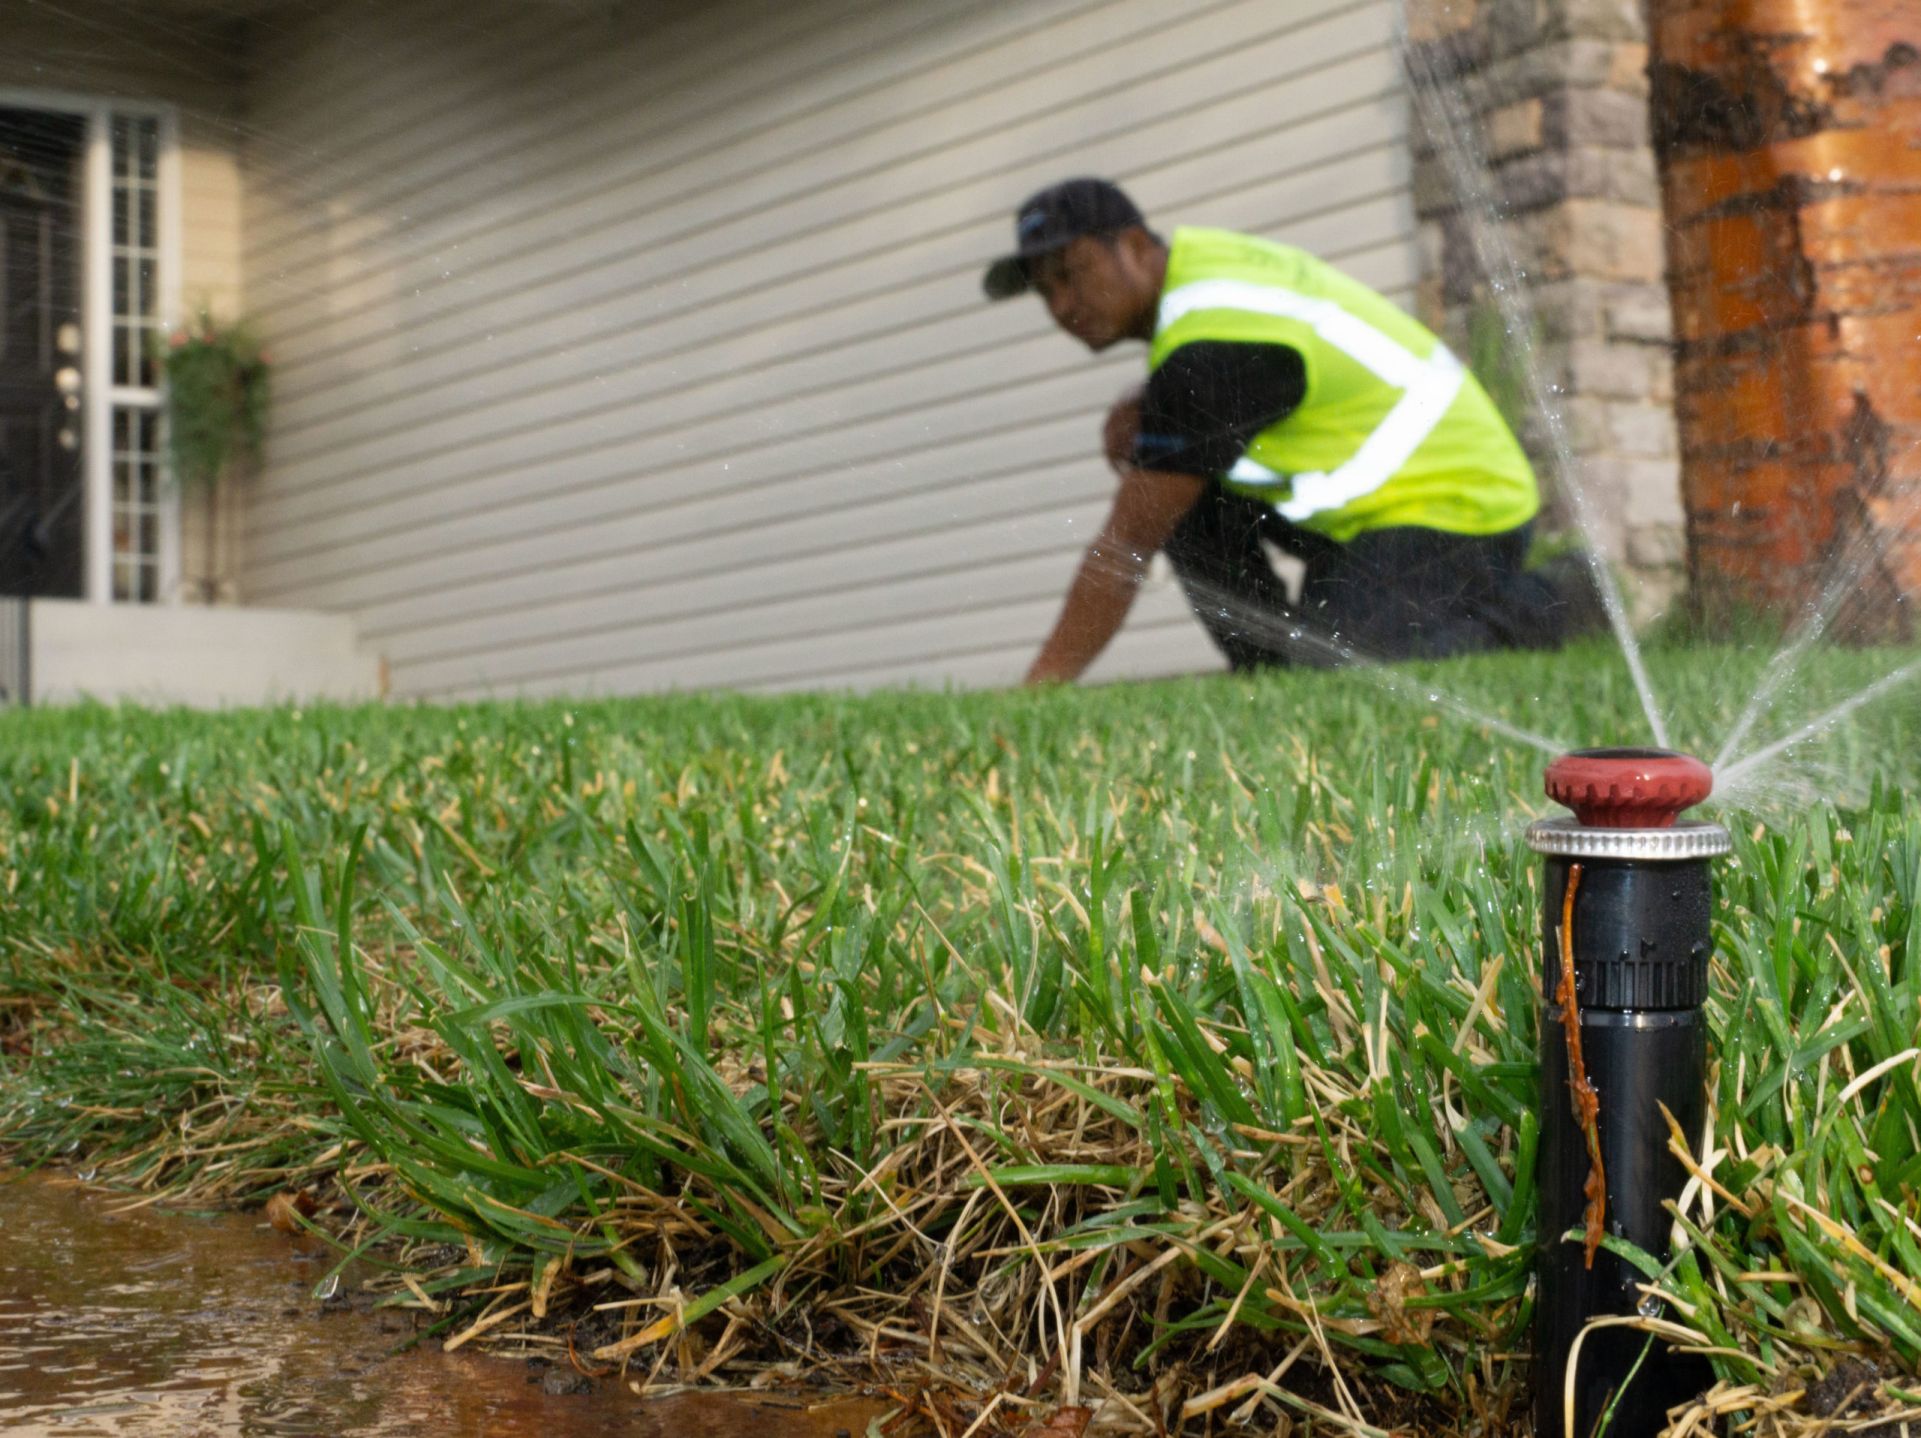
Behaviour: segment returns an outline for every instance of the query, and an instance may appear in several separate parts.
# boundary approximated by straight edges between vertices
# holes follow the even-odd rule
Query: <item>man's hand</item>
[[[1111,467],[1119,474],[1125,475],[1134,468],[1134,453],[1140,425],[1141,410],[1145,392],[1145,385],[1135,385],[1125,392],[1110,409],[1104,421],[1102,439],[1104,452]]]
[[[1076,680],[1120,629],[1151,560],[1200,497],[1205,482],[1193,475],[1136,469],[1130,465],[1122,471],[1120,488],[1101,532],[1087,549],[1067,594],[1057,623],[1024,678],[1027,684]]]

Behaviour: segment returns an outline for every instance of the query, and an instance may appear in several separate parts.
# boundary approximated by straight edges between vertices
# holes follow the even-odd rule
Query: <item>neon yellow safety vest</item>
[[[1484,390],[1434,334],[1367,287],[1299,249],[1232,232],[1185,227],[1174,231],[1149,359],[1150,374],[1182,345],[1197,341],[1267,342],[1289,345],[1304,357],[1306,396],[1296,410],[1257,434],[1222,482],[1233,491],[1270,500],[1285,519],[1343,542],[1370,530],[1411,525],[1472,536],[1506,532],[1533,518],[1540,506],[1537,482],[1522,448]]]

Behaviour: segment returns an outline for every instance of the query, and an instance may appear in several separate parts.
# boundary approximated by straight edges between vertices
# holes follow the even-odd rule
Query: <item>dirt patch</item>
[[[1844,1358],[1808,1391],[1806,1401],[1810,1410],[1819,1417],[1839,1422],[1869,1418],[1887,1409],[1887,1403],[1880,1393],[1882,1373],[1877,1364],[1854,1358]],[[1891,1421],[1866,1427],[1849,1426],[1846,1431],[1855,1438],[1907,1438],[1911,1425]]]

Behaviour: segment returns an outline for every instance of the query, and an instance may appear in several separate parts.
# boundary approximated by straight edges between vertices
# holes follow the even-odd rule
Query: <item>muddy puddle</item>
[[[335,1257],[317,1242],[287,1238],[252,1216],[112,1211],[124,1199],[45,1175],[10,1181],[0,1175],[0,1432],[17,1435],[207,1438],[280,1435],[498,1435],[502,1438],[637,1435],[650,1438],[863,1438],[882,1405],[860,1400],[824,1401],[784,1395],[683,1395],[642,1401],[615,1380],[601,1380],[585,1393],[550,1393],[575,1381],[572,1373],[425,1344],[397,1354],[414,1332],[408,1314],[357,1311],[352,1301],[317,1302],[311,1292]]]

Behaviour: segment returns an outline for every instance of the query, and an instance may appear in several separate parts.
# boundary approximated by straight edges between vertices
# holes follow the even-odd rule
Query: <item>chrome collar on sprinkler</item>
[[[1669,860],[1715,857],[1729,851],[1729,834],[1720,824],[1678,820],[1679,813],[1707,799],[1713,789],[1710,767],[1691,755],[1651,748],[1606,748],[1575,751],[1556,759],[1546,769],[1545,788],[1548,797],[1574,810],[1574,818],[1557,817],[1537,821],[1527,830],[1526,841],[1537,853],[1574,858]]]
[[[1574,810],[1574,817],[1541,820],[1527,830],[1527,844],[1546,857],[1544,895],[1535,1320],[1537,1438],[1587,1438],[1611,1408],[1611,1434],[1659,1432],[1667,1409],[1709,1387],[1711,1373],[1702,1357],[1674,1352],[1642,1331],[1616,1325],[1593,1330],[1582,1342],[1572,1383],[1567,1364],[1578,1335],[1595,1318],[1662,1313],[1642,1292],[1643,1274],[1602,1243],[1621,1238],[1661,1260],[1667,1256],[1672,1219],[1662,1203],[1679,1198],[1688,1174],[1669,1150],[1668,1114],[1693,1144],[1706,1115],[1706,1000],[1712,899],[1708,860],[1729,849],[1729,833],[1718,824],[1680,820],[1679,815],[1712,792],[1709,766],[1690,756],[1654,749],[1595,749],[1563,755],[1546,769],[1547,795]]]

